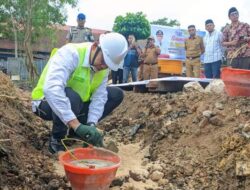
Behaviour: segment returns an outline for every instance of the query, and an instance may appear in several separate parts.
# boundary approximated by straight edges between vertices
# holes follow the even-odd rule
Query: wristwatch
[[[88,122],[87,125],[92,127],[96,127],[96,124],[93,122]]]

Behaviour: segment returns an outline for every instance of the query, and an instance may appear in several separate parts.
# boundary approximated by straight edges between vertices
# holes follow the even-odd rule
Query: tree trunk
[[[30,76],[30,78],[33,82],[34,80],[36,75],[37,77],[38,75],[36,68],[33,63],[34,62],[33,58],[33,54],[31,42],[32,24],[32,8],[33,0],[29,0],[27,6],[28,13],[27,16],[27,22],[25,28],[24,46],[25,53],[27,57],[26,58],[26,66]]]
[[[11,12],[11,20],[13,29],[15,44],[15,58],[18,58],[18,47],[17,34],[17,30],[15,25],[15,21],[13,17],[13,15]]]
[[[18,46],[17,35],[17,31],[15,27],[13,26],[14,33],[15,43],[15,58],[18,58]]]

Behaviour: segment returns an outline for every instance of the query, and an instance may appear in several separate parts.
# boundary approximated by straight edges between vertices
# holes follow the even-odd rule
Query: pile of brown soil
[[[105,138],[114,140],[120,147],[120,155],[123,161],[119,176],[112,185],[112,190],[168,190],[217,189],[224,190],[232,189],[247,190],[250,186],[250,178],[244,171],[236,173],[236,166],[240,163],[250,163],[250,98],[237,97],[233,98],[225,95],[208,94],[197,92],[166,94],[143,94],[128,92],[125,96],[124,102],[109,116],[102,121],[99,126],[106,131]],[[49,125],[37,117],[31,112],[30,93],[16,88],[6,75],[0,73],[0,189],[9,190],[15,189],[36,190],[70,189],[66,179],[55,174],[54,164],[55,160],[47,151],[45,144],[48,140],[50,129]]]
[[[125,144],[142,142],[141,150],[149,146],[149,151],[144,156],[143,165],[158,163],[160,166],[158,173],[152,174],[152,169],[148,168],[148,173],[146,179],[142,177],[137,177],[137,181],[144,180],[151,177],[154,181],[158,182],[159,189],[184,189],[218,189],[222,190],[235,189],[250,189],[250,177],[243,174],[236,175],[236,165],[240,160],[249,164],[250,158],[250,98],[238,97],[233,98],[226,95],[207,94],[198,92],[181,93],[160,95],[158,94],[143,94],[127,92],[124,101],[118,109],[101,123],[101,127],[107,131],[107,136]],[[161,180],[155,178],[156,174],[163,176]],[[126,189],[123,184],[119,189]],[[130,189],[140,189],[135,186]],[[127,159],[134,159],[132,155]]]
[[[44,145],[48,138],[50,128],[47,124],[43,122],[31,112],[30,99],[30,93],[26,93],[16,88],[6,75],[0,72],[0,149],[0,189],[9,190],[19,189],[22,190],[26,190],[33,189],[31,190],[58,189],[68,189],[66,179],[65,179],[54,174],[53,161],[50,155],[46,155],[47,151],[43,151]]]

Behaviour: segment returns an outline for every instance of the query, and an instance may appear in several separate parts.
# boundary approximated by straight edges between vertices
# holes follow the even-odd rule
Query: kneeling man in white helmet
[[[52,52],[51,57],[41,75],[37,85],[32,92],[32,108],[34,113],[45,120],[53,120],[53,125],[52,132],[49,143],[49,151],[52,153],[58,153],[66,150],[60,141],[67,136],[79,138],[95,146],[103,146],[103,141],[101,135],[96,128],[97,123],[115,109],[123,101],[123,93],[121,89],[114,87],[107,87],[109,69],[116,71],[120,68],[127,51],[127,41],[121,34],[115,33],[109,33],[100,35],[99,44],[90,42],[74,44],[74,43],[67,44],[55,52]]]

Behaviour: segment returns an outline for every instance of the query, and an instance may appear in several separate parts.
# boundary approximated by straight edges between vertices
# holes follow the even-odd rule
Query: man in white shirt
[[[203,39],[205,48],[204,57],[204,64],[205,74],[206,78],[220,78],[220,70],[222,62],[223,51],[222,42],[222,34],[214,29],[215,27],[213,20],[209,19],[205,21],[205,27],[207,31],[207,32],[204,38]]]
[[[117,70],[122,62],[127,52],[127,41],[121,34],[115,33],[109,33],[100,35],[100,44],[88,42],[75,44],[67,44],[54,53],[52,51],[52,56],[43,71],[36,87],[32,92],[32,108],[34,113],[45,120],[53,120],[53,127],[48,150],[52,153],[58,153],[65,150],[60,141],[67,135],[75,136],[95,146],[103,146],[102,138],[96,127],[99,120],[106,116],[116,108],[123,101],[123,92],[119,88],[111,87],[106,87],[108,78],[109,69],[113,70]]]
[[[166,55],[168,55],[169,54],[167,44],[164,38],[164,34],[162,30],[158,30],[156,33],[156,38],[155,45],[159,47],[161,50],[161,54]]]

